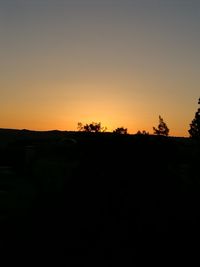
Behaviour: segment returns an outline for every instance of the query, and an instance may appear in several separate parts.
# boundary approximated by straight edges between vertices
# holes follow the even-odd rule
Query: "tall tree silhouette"
[[[200,137],[200,109],[199,107],[196,113],[195,112],[195,117],[192,121],[190,125],[190,129],[188,131],[190,135],[190,137],[197,139],[199,139]],[[200,106],[200,99],[199,97],[198,103]]]
[[[154,133],[154,134],[158,135],[162,135],[167,136],[169,135],[169,129],[161,116],[159,114],[159,123],[158,128],[153,127]]]

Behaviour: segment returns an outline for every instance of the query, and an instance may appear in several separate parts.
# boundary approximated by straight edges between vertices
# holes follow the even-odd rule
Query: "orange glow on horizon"
[[[169,127],[171,136],[188,136],[188,132],[189,124],[193,115],[192,112],[188,113],[184,110],[185,119],[179,120],[175,117],[173,112],[169,109],[168,104],[164,103],[158,108],[157,100],[150,95],[149,98],[145,99],[133,91],[130,95],[124,96],[122,85],[114,83],[109,85],[101,83],[97,87],[96,83],[76,84],[71,85],[70,90],[67,90],[66,85],[47,85],[45,91],[41,89],[40,94],[35,95],[34,85],[30,93],[24,96],[25,100],[18,103],[10,103],[10,105],[2,105],[0,118],[1,122],[1,128],[11,128],[37,130],[60,130],[77,131],[77,125],[79,121],[84,124],[94,122],[101,122],[102,127],[107,127],[107,131],[111,132],[120,126],[128,129],[128,133],[133,134],[144,130],[152,134],[153,132],[153,126],[157,127],[158,123],[158,116],[161,115]],[[61,94],[58,98],[57,91]],[[178,107],[175,102],[174,108]],[[60,89],[54,91],[55,87]],[[51,91],[51,95],[46,93]],[[193,109],[195,111],[195,104]],[[138,87],[140,86],[136,83]],[[179,111],[181,117],[181,112]]]

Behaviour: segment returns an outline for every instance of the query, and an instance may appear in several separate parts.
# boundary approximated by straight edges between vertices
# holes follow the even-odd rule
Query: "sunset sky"
[[[198,107],[198,99],[200,95],[200,0],[8,0],[0,0],[0,128],[9,128],[43,130],[76,130],[78,121],[85,123],[94,121],[101,122],[103,126],[107,126],[109,131],[122,126],[128,128],[128,133],[135,133],[139,130],[153,132],[152,127],[158,125],[158,116],[161,115],[170,129],[170,135],[179,136],[188,136],[189,125]]]

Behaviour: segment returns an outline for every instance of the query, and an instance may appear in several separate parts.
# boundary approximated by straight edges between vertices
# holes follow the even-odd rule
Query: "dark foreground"
[[[6,260],[25,261],[28,267],[32,263],[38,263],[72,266],[76,264],[111,265],[119,264],[125,266],[144,261],[158,261],[161,265],[175,256],[179,261],[189,255],[191,260],[198,252],[200,221],[200,174],[199,170],[200,154],[200,144],[192,140],[181,138],[164,138],[153,136],[122,136],[110,134],[93,134],[62,132],[55,131],[43,133],[24,131],[0,130],[0,204],[1,250],[2,255],[6,255]]]

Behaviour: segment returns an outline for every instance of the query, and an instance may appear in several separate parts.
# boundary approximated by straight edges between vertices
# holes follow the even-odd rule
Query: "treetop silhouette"
[[[192,121],[190,125],[190,129],[188,131],[190,135],[191,138],[198,139],[200,138],[200,109],[199,107],[196,113],[195,112],[195,117]],[[199,97],[198,103],[200,106],[200,99]]]
[[[169,134],[169,128],[168,128],[166,123],[165,123],[163,119],[159,114],[159,123],[158,128],[153,127],[154,133],[154,134],[159,135],[168,136]]]
[[[113,132],[113,133],[120,134],[127,134],[127,128],[121,127],[116,128]]]
[[[107,128],[106,127],[102,127],[100,121],[99,123],[93,122],[92,123],[83,125],[81,122],[78,122],[78,126],[77,127],[79,131],[90,132],[96,132],[94,133],[101,132],[105,132]]]

